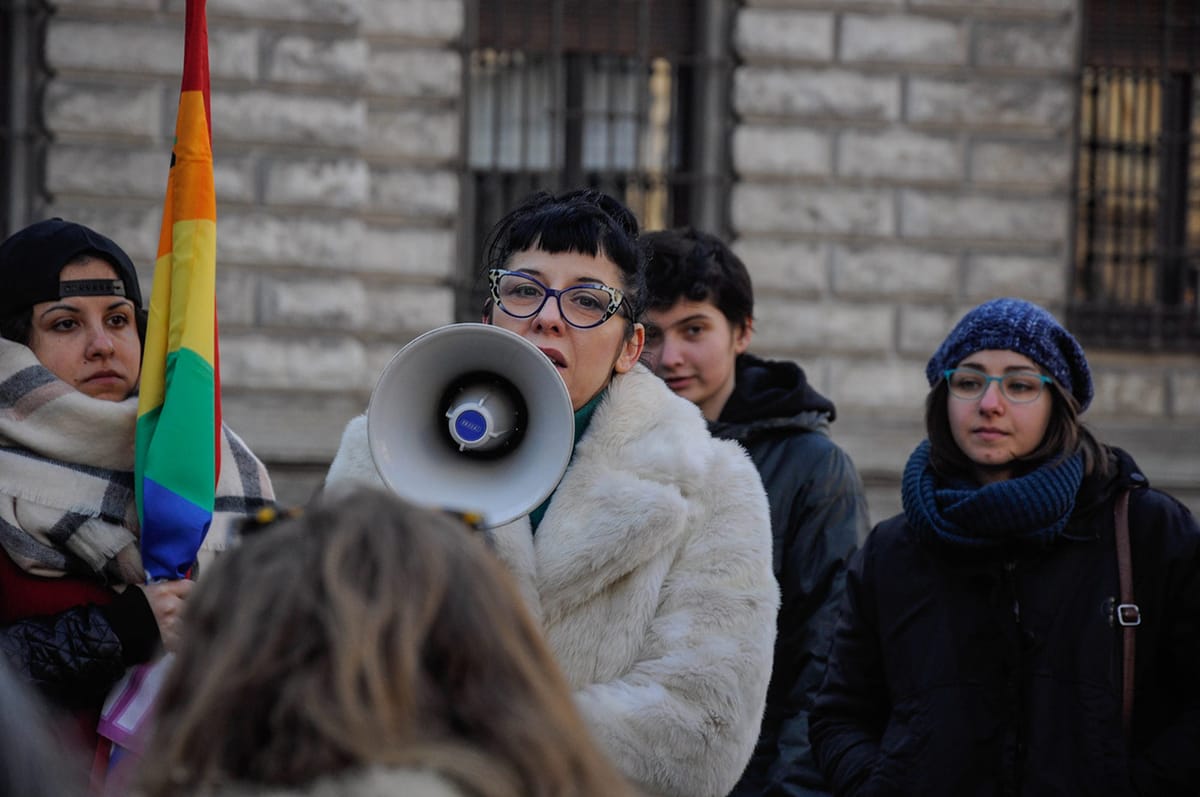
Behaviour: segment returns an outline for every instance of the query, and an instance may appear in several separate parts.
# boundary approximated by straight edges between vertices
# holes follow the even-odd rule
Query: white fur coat
[[[771,667],[779,597],[771,566],[771,535],[766,497],[755,467],[738,444],[712,439],[697,407],[673,393],[640,365],[627,375],[615,377],[596,411],[535,535],[526,516],[492,531],[496,550],[516,577],[575,693],[577,704],[596,738],[621,770],[648,793],[684,797],[720,797],[731,791],[750,756],[758,733]],[[380,485],[367,445],[365,417],[350,421],[327,482],[358,481]]]

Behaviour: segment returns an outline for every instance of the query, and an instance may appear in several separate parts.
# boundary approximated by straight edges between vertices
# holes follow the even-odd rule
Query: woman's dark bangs
[[[549,254],[572,252],[594,256],[600,253],[601,225],[597,219],[574,211],[565,212],[561,209],[555,209],[550,212],[537,214],[516,226],[510,238],[512,252],[536,248]]]
[[[540,214],[518,222],[510,229],[506,248],[508,255],[533,249],[552,254],[572,252],[594,257],[602,254],[610,259],[626,274],[637,270],[637,253],[635,244],[620,232],[611,228],[603,219],[575,212],[559,211]]]

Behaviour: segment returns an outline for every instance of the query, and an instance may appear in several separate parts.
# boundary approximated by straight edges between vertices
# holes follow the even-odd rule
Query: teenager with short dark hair
[[[869,524],[862,486],[850,458],[828,437],[835,406],[809,385],[803,371],[794,363],[761,359],[747,352],[753,333],[753,296],[750,276],[743,262],[717,237],[693,229],[646,233],[642,239],[648,250],[646,360],[674,391],[699,405],[714,436],[740,442],[753,458],[766,488],[771,510],[775,575],[783,591],[774,660],[764,719],[755,753],[732,794],[741,796],[814,795],[826,793],[808,744],[808,711],[822,677],[844,579],[845,563]]]

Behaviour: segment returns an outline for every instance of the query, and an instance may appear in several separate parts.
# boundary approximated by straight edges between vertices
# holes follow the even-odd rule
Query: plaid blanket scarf
[[[137,543],[139,530],[133,480],[134,436],[137,408],[136,396],[118,403],[89,397],[52,375],[26,346],[0,338],[0,545],[20,568],[37,576],[89,575],[109,585],[144,583],[145,576]],[[227,547],[236,520],[273,501],[273,491],[265,467],[235,434],[225,426],[222,443],[222,460],[212,526],[201,550],[206,555]]]

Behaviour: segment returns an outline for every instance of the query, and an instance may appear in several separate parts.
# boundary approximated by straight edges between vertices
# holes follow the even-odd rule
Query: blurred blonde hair
[[[250,537],[216,563],[188,599],[186,636],[160,698],[157,726],[143,760],[139,792],[151,797],[203,791],[238,782],[290,787],[325,775],[368,765],[434,770],[467,794],[482,797],[627,795],[633,791],[599,753],[575,708],[569,689],[510,578],[477,534],[451,516],[413,506],[380,490],[356,489],[333,500],[318,502],[298,518],[280,522]]]

